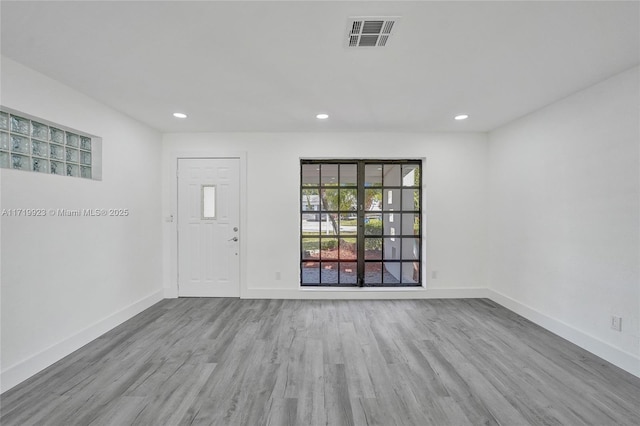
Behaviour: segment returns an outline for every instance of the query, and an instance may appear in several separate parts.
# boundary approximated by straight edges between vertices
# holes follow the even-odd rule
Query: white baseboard
[[[5,392],[25,380],[58,361],[78,349],[163,299],[163,291],[158,291],[100,320],[69,337],[20,362],[9,367],[0,373],[0,392]]]
[[[617,348],[595,337],[540,312],[496,291],[484,288],[439,288],[395,289],[347,288],[328,291],[324,289],[297,289],[293,290],[275,289],[254,289],[244,290],[241,298],[246,299],[417,299],[444,298],[488,298],[523,317],[598,356],[634,375],[640,377],[640,358]],[[6,391],[68,355],[88,343],[165,298],[174,298],[178,296],[170,289],[165,288],[134,303],[89,326],[72,336],[8,368],[0,373],[0,392]]]
[[[241,294],[241,299],[333,299],[337,300],[342,299],[356,300],[371,299],[406,299],[455,298],[488,298],[487,288],[457,288],[425,289],[421,287],[417,288],[362,288],[358,287],[350,288],[336,288],[329,290],[326,288],[310,288],[292,289],[293,290],[282,289],[248,289]]]
[[[169,299],[178,298],[178,293],[177,288],[172,288],[164,287],[163,290],[165,299]]]
[[[578,346],[640,378],[640,358],[613,346],[597,338],[558,320],[544,314],[507,296],[493,290],[487,289],[487,297],[497,303]]]

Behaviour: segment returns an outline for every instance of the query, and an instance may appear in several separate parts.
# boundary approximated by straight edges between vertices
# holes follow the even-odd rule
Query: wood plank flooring
[[[166,299],[1,396],[1,425],[276,425],[400,425],[640,425],[640,379],[627,373],[486,299],[441,300],[343,301],[202,299]]]

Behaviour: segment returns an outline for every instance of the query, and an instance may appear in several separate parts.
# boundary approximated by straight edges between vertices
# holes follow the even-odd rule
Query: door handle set
[[[238,241],[238,237],[234,237],[230,239],[227,241],[232,241],[236,242]]]

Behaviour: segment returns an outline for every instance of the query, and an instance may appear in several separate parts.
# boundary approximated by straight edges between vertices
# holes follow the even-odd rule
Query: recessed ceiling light
[[[321,113],[316,115],[316,118],[321,120],[328,119],[329,115],[325,113]]]
[[[181,119],[187,118],[187,115],[183,113],[175,112],[177,113],[173,113],[173,116],[177,118],[183,118]]]
[[[468,118],[469,116],[466,114],[462,114],[455,116],[454,119],[457,120],[464,120]]]

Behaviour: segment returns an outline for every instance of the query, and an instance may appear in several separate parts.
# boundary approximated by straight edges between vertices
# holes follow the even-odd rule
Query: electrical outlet
[[[436,270],[432,271],[431,278],[433,279],[437,279],[438,277],[438,271],[434,271]]]
[[[622,318],[618,316],[611,316],[611,325],[610,323],[611,329],[618,331],[621,331],[622,325]]]
[[[275,274],[275,279],[277,280],[281,280],[281,273],[280,271],[276,271]]]

